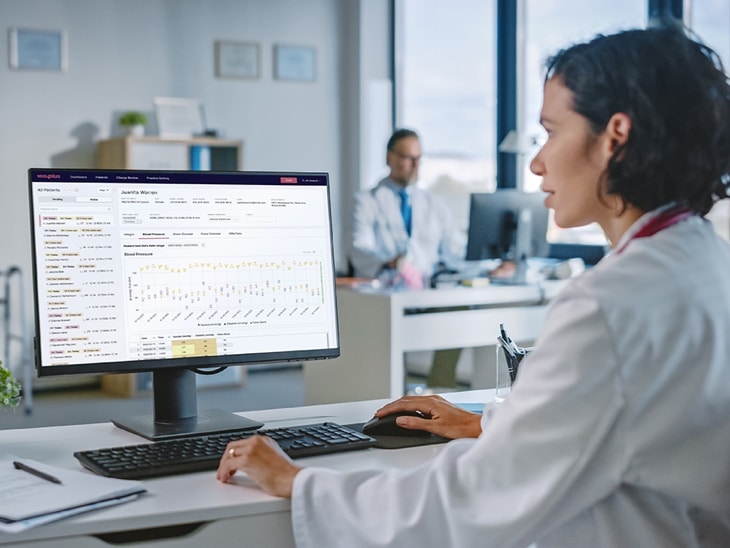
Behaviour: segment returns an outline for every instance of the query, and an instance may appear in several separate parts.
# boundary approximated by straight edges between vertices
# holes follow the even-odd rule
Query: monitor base
[[[216,409],[211,409],[200,413],[196,416],[184,419],[178,419],[164,422],[155,420],[153,415],[143,415],[119,419],[112,419],[112,423],[119,428],[141,436],[149,440],[154,441],[203,435],[238,430],[255,430],[263,427],[262,423],[228,412]]]

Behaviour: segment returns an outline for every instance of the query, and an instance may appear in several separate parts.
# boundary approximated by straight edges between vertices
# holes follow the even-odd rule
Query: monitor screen
[[[524,257],[545,257],[548,253],[547,235],[549,211],[544,204],[545,194],[540,192],[524,192],[512,189],[500,189],[490,193],[472,193],[470,199],[470,211],[466,260],[498,259],[505,260],[518,260]]]
[[[332,358],[339,356],[332,235],[327,173],[285,173],[30,169],[29,180],[32,227],[36,365],[39,376],[67,374],[153,372],[154,415],[113,420],[119,426],[153,439],[261,426],[231,413],[213,411],[197,413],[194,370],[259,363]]]

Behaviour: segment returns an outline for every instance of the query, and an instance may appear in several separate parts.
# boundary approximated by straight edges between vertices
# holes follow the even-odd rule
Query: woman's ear
[[[631,119],[626,113],[619,112],[612,115],[606,127],[606,133],[609,138],[611,153],[615,152],[616,148],[626,143],[628,139],[632,125]]]

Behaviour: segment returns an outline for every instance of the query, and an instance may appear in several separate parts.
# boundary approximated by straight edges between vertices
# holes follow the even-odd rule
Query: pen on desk
[[[18,461],[14,461],[13,464],[16,469],[21,470],[50,482],[58,484],[62,484],[61,480],[51,475],[41,471],[33,468],[23,463]]]

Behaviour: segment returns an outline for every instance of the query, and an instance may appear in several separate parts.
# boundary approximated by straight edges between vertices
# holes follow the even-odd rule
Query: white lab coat
[[[412,229],[410,238],[406,231],[401,212],[400,186],[388,178],[384,178],[372,189],[360,192],[356,197],[355,205],[353,239],[350,257],[357,276],[375,277],[385,263],[400,255],[407,256],[409,260],[423,276],[430,276],[439,262],[453,266],[464,258],[466,237],[454,226],[452,215],[439,198],[413,185],[408,187],[412,212]]]
[[[509,399],[482,418],[483,433],[477,440],[457,440],[447,444],[432,462],[412,469],[344,473],[307,467],[295,479],[292,503],[293,525],[298,547],[494,547],[530,545],[562,547],[730,547],[730,245],[715,235],[709,223],[695,216],[647,238],[632,240],[623,252],[606,257],[600,264],[572,281],[552,303],[534,351],[524,361]],[[645,215],[627,233],[625,240],[648,219]]]

